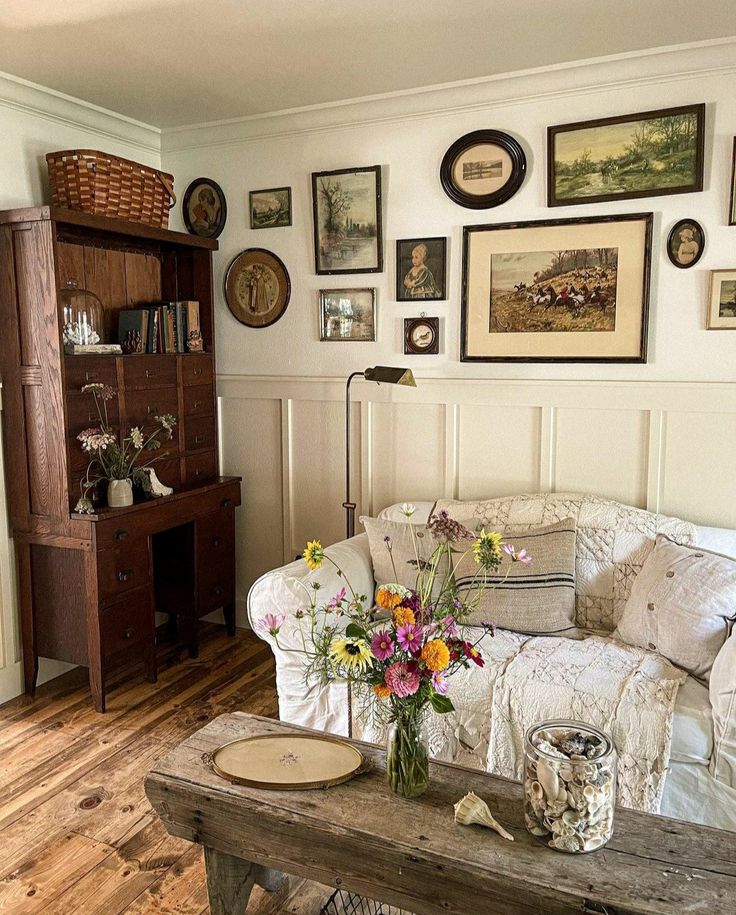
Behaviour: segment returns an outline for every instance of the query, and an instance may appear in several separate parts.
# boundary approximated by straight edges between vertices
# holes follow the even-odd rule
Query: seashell
[[[527,812],[525,812],[525,824],[527,829],[531,834],[539,837],[548,835],[549,831],[542,826],[538,820]]]
[[[595,835],[585,840],[583,844],[583,851],[593,851],[603,846],[606,842],[606,837],[603,835]]]
[[[557,836],[548,842],[549,847],[566,852],[576,852],[580,851],[580,843],[577,836]]]
[[[538,803],[542,802],[544,799],[544,792],[540,783],[536,780],[531,782],[529,789],[530,794],[533,800]]]
[[[567,759],[566,755],[560,751],[557,747],[548,741],[543,739],[536,743],[537,749],[551,756],[562,759]]]
[[[507,840],[513,841],[514,837],[498,823],[491,813],[486,803],[471,791],[463,797],[454,805],[455,821],[462,825],[477,824],[494,830]]]
[[[572,828],[575,829],[585,822],[584,821],[576,810],[568,809],[562,814],[562,821]]]
[[[539,759],[537,769],[537,776],[538,780],[541,785],[548,800],[552,801],[556,800],[560,792],[560,786],[558,774],[552,766],[545,759]]]

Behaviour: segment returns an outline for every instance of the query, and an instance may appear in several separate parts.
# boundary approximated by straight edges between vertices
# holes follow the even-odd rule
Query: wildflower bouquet
[[[133,481],[139,476],[141,471],[166,454],[139,464],[140,455],[145,451],[151,452],[159,450],[162,446],[160,438],[171,439],[177,418],[169,413],[154,417],[157,425],[152,432],[144,432],[140,426],[131,427],[128,435],[119,442],[117,435],[113,432],[108,419],[107,403],[115,397],[115,390],[107,384],[91,383],[82,387],[80,392],[92,394],[99,421],[99,425],[83,430],[77,437],[83,450],[92,456],[84,477],[80,482],[81,496],[74,510],[81,513],[91,513],[95,510],[89,493],[100,481],[124,480]]]
[[[404,798],[422,795],[428,784],[428,748],[422,725],[428,708],[441,715],[454,709],[448,694],[450,677],[459,670],[485,664],[478,644],[486,633],[494,634],[492,622],[484,622],[471,640],[466,638],[461,625],[477,606],[483,590],[491,586],[487,578],[499,568],[503,560],[531,562],[525,551],[503,544],[501,535],[492,531],[473,534],[443,511],[431,517],[424,533],[411,528],[417,574],[413,590],[394,583],[381,584],[376,593],[377,613],[364,596],[355,593],[337,564],[326,553],[318,540],[309,542],[303,555],[310,570],[319,569],[326,561],[333,564],[346,585],[324,603],[318,602],[319,582],[313,582],[306,606],[296,612],[296,648],[279,643],[279,634],[287,619],[283,613],[268,613],[256,626],[284,651],[298,651],[306,657],[306,679],[347,680],[365,700],[363,710],[382,717],[390,726],[387,753],[387,778],[392,789]],[[472,552],[478,569],[473,580],[460,594],[453,575],[457,563]],[[427,558],[421,558],[417,537],[430,536],[434,547]],[[391,539],[384,540],[398,579]],[[416,509],[406,503],[401,509],[409,520]]]

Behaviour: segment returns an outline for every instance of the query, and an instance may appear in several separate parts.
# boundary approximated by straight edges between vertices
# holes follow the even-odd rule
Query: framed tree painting
[[[381,210],[381,166],[373,166],[356,169],[346,169],[312,174],[315,267],[316,273],[324,275],[381,272],[383,268],[383,252]]]
[[[558,206],[702,191],[703,184],[705,104],[686,106],[574,123],[548,128],[548,206]]]
[[[463,241],[463,279],[461,337],[461,360],[473,362],[646,362],[650,260],[653,216],[648,213],[464,227]]]

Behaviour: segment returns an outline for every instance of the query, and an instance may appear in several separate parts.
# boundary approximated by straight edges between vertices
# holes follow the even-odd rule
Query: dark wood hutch
[[[235,567],[234,510],[241,503],[239,478],[219,478],[217,431],[212,251],[218,249],[216,241],[153,227],[49,207],[0,211],[0,312],[3,324],[0,364],[2,374],[3,432],[8,504],[17,560],[26,692],[34,692],[39,655],[88,667],[95,708],[105,710],[105,673],[123,657],[136,653],[143,659],[149,679],[156,680],[154,611],[171,614],[192,654],[197,652],[197,620],[222,606],[229,631],[234,632]],[[156,465],[158,477],[176,490],[173,495],[119,509],[100,508],[94,516],[74,513],[87,460],[75,436],[95,420],[92,400],[79,389],[91,381],[109,383],[118,393],[111,403],[110,421],[124,430],[167,411],[176,414],[178,422],[165,459]],[[56,295],[69,279],[98,296],[104,306],[107,339],[115,340],[119,309],[156,301],[198,300],[204,353],[110,356],[65,354],[62,344],[62,317]]]

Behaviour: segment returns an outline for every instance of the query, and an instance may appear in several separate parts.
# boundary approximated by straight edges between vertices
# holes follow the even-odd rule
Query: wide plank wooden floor
[[[199,658],[182,660],[178,650],[164,647],[159,652],[159,683],[149,685],[137,670],[122,670],[108,698],[108,711],[102,716],[93,710],[84,670],[75,670],[40,688],[35,698],[20,697],[0,707],[0,911],[5,915],[42,912],[57,915],[116,915],[122,913],[169,915],[203,915],[208,912],[201,847],[169,836],[148,804],[143,788],[143,779],[155,760],[214,716],[237,709],[276,718],[277,712],[274,663],[269,647],[251,633],[240,630],[233,639],[226,636],[223,626],[204,626]],[[293,878],[277,895],[254,891],[247,911],[260,914],[315,915],[329,895],[327,888]]]

